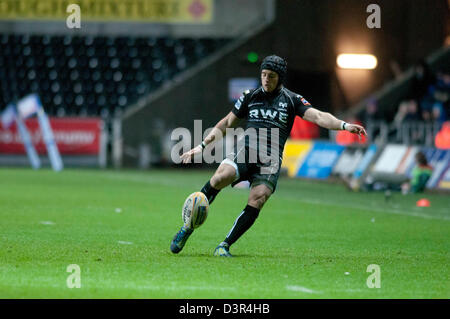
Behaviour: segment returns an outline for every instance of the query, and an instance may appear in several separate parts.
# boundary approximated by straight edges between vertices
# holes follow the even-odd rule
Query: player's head
[[[286,78],[287,70],[287,64],[284,59],[280,57],[275,55],[270,55],[272,56],[268,56],[262,61],[260,69],[261,73],[261,79],[262,85],[265,91],[270,92],[274,90],[284,82]]]
[[[428,162],[426,157],[424,153],[420,151],[416,153],[415,157],[416,161],[418,164],[423,166],[428,165]]]

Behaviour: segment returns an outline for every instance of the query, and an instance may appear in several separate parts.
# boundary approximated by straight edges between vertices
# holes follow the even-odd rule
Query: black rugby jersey
[[[303,117],[305,112],[312,105],[302,96],[283,87],[272,93],[265,92],[263,88],[259,88],[245,91],[243,95],[238,99],[233,108],[232,111],[238,118],[247,120],[245,129],[255,128],[258,135],[258,142],[256,143],[258,148],[262,146],[260,142],[261,132],[266,131],[261,129],[267,129],[267,142],[269,146],[267,155],[270,155],[273,148],[278,147],[280,160],[281,159],[286,141],[289,136],[294,122],[295,116]],[[271,130],[278,127],[279,136],[278,140],[271,141]],[[248,138],[245,145],[249,146]]]

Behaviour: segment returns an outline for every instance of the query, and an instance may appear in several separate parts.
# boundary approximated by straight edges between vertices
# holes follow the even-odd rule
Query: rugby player
[[[229,249],[254,223],[264,205],[275,190],[279,176],[284,145],[289,136],[296,116],[331,130],[345,130],[360,135],[366,135],[365,129],[359,125],[347,123],[338,119],[328,112],[323,112],[313,107],[304,97],[285,88],[283,84],[286,80],[287,70],[287,62],[282,58],[273,54],[264,59],[260,67],[261,86],[255,89],[246,91],[238,100],[231,111],[216,124],[214,128],[200,144],[189,151],[180,156],[184,163],[190,163],[195,155],[201,153],[207,145],[217,140],[216,136],[224,136],[227,128],[232,128],[237,126],[242,119],[247,120],[246,131],[254,128],[257,148],[247,136],[244,143],[234,152],[230,154],[221,163],[209,181],[208,180],[201,190],[206,196],[211,205],[220,190],[231,184],[234,185],[241,181],[248,180],[251,186],[247,204],[236,220],[223,242],[218,245],[214,251],[214,256],[220,256],[231,257]],[[193,230],[183,225],[171,242],[170,250],[174,253],[180,253]],[[251,154],[254,149],[258,155],[265,153],[267,157],[263,160],[258,156],[252,161]],[[261,134],[266,142],[267,147],[261,147]]]

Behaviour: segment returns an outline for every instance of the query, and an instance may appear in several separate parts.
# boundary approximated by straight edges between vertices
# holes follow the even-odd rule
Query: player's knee
[[[268,192],[257,192],[251,195],[248,201],[248,205],[252,206],[256,208],[261,209],[270,196],[271,195],[266,193]]]
[[[256,208],[261,209],[263,206],[265,202],[266,201],[262,198],[252,198],[248,200],[248,205],[249,205]]]
[[[235,175],[231,175],[229,171],[218,171],[211,179],[211,184],[214,188],[219,189],[226,187],[228,185],[233,182],[234,176]]]

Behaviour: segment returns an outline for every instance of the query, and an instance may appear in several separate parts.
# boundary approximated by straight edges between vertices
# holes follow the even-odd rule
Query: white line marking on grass
[[[204,286],[196,286],[198,287],[192,286],[178,286],[176,287],[156,287],[159,289],[179,290],[211,290],[230,291],[235,291],[236,289],[237,288],[229,287],[224,287]]]
[[[98,289],[119,289],[142,290],[165,291],[173,291],[192,290],[223,291],[237,291],[238,289],[234,287],[229,287],[207,286],[186,286],[172,285],[168,286],[154,285],[140,285],[131,283],[122,283],[106,284],[99,284],[93,283],[83,286],[86,287]],[[15,282],[10,287],[38,287],[42,289],[44,287],[61,288],[65,288],[60,283],[56,283],[50,278],[47,277],[43,278],[33,278],[33,282],[27,280],[23,280],[23,282]]]
[[[171,285],[171,286],[149,285],[138,286],[136,285],[126,285],[124,286],[120,286],[120,288],[132,289],[139,290],[154,290],[161,291],[166,290],[172,291],[195,290],[207,290],[212,291],[210,290],[229,291],[235,291],[238,289],[234,287],[227,287],[207,286],[209,285],[203,286],[181,286],[177,285],[175,286]]]
[[[55,223],[51,221],[41,221],[40,224],[47,225],[55,225]]]
[[[133,243],[132,242],[124,241],[118,241],[119,244],[132,245]]]
[[[317,294],[321,293],[320,291],[316,291],[309,289],[305,287],[294,285],[290,285],[286,286],[286,288],[287,290],[296,291],[307,293],[313,294]]]
[[[450,221],[450,217],[444,216],[435,216],[424,214],[411,212],[407,212],[399,210],[394,209],[391,207],[384,209],[377,208],[373,207],[363,206],[357,205],[341,204],[337,202],[335,203],[325,203],[320,201],[312,200],[301,199],[300,201],[309,204],[317,204],[331,206],[337,206],[347,208],[351,208],[363,210],[368,211],[378,212],[390,214],[394,214],[401,215],[417,217],[428,219],[434,219]]]

